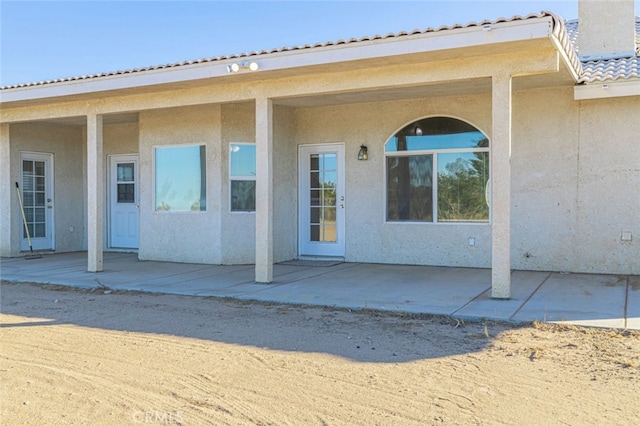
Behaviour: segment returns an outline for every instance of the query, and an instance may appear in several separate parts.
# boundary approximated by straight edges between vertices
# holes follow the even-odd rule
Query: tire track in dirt
[[[637,393],[640,335],[548,327],[515,327],[503,324],[489,324],[490,337],[485,336],[484,324],[460,324],[444,318],[394,316],[382,313],[366,313],[173,296],[113,294],[107,296],[70,291],[50,291],[46,287],[2,285],[0,323],[0,424],[90,424],[95,425],[134,424],[148,414],[154,423],[193,424],[313,424],[362,425],[497,424],[537,424],[638,425]]]

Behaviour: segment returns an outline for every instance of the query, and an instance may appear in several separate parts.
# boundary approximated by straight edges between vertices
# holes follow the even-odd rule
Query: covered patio
[[[255,283],[255,265],[238,265],[228,266],[145,261],[138,261],[136,253],[105,253],[105,270],[99,274],[86,271],[87,252],[72,253],[44,255],[41,259],[5,258],[0,259],[0,277],[3,281],[40,283],[103,291],[139,291],[160,294],[229,298],[264,302],[314,305],[350,309],[369,309],[404,313],[445,315],[464,320],[492,320],[518,322],[542,321],[601,327],[640,329],[640,275],[582,274],[516,270],[511,272],[512,296],[509,300],[491,298],[491,269],[334,262],[330,261],[295,261],[276,264],[273,269],[273,282],[269,284]]]

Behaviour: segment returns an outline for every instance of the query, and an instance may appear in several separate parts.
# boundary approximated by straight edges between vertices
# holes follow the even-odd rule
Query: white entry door
[[[138,248],[139,234],[139,208],[138,155],[133,155],[110,156],[110,215],[109,238],[109,247],[131,249]]]
[[[20,152],[20,189],[26,221],[33,250],[54,250],[54,220],[53,183],[53,155],[46,153],[36,153]],[[25,220],[21,218],[21,229],[20,250],[29,250],[29,243],[24,225]]]
[[[304,145],[299,147],[299,255],[344,257],[345,252],[345,206],[344,175],[344,144],[330,144],[328,145]]]

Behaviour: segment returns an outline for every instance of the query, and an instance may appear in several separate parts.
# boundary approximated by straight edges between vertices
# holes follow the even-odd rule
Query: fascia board
[[[482,26],[438,31],[428,33],[327,46],[240,57],[197,64],[147,70],[135,73],[122,74],[0,90],[0,103],[5,103],[79,95],[109,91],[113,91],[215,78],[233,78],[237,75],[228,72],[227,65],[238,62],[258,62],[260,69],[251,73],[253,78],[258,80],[260,72],[345,63],[355,61],[464,48],[470,48],[495,44],[537,39],[549,39],[552,25],[551,17],[521,21],[506,22]]]
[[[470,48],[488,45],[538,39],[548,39],[550,34],[551,18],[543,18],[535,22],[523,21],[489,25],[490,29],[483,29],[483,27],[471,27],[397,38],[360,42],[356,48],[346,45],[319,50],[311,55],[294,51],[287,54],[280,54],[271,58],[268,69],[280,69],[344,63],[361,60],[373,59],[464,48]]]
[[[640,96],[640,79],[636,80],[630,81],[607,81],[582,85],[574,86],[574,100],[580,100],[599,99],[632,96]]]

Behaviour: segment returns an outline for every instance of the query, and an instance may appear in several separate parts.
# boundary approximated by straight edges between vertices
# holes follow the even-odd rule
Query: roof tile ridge
[[[571,67],[574,69],[578,77],[578,83],[584,76],[584,69],[577,53],[576,48],[572,42],[568,32],[565,20],[559,15],[550,11],[541,11],[541,15],[551,17],[552,22],[551,35],[555,38],[566,55]]]

